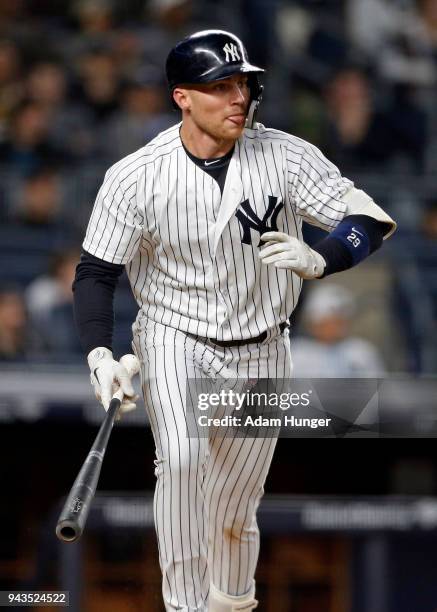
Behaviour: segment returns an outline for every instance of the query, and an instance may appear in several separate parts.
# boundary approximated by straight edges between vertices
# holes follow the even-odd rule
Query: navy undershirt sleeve
[[[74,315],[82,348],[86,354],[95,348],[101,346],[112,350],[112,344],[114,324],[114,295],[118,280],[124,269],[124,265],[115,264],[101,260],[83,250],[76,272],[75,279],[73,283],[74,305]]]
[[[384,236],[389,229],[389,225],[366,215],[347,215],[330,235],[312,247],[316,251],[322,255],[327,263],[322,277],[351,268],[367,257],[381,246]]]

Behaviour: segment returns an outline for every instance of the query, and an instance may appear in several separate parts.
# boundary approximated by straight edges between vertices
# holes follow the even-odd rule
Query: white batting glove
[[[107,411],[113,395],[121,388],[124,395],[119,411],[120,415],[136,408],[136,401],[138,398],[133,388],[130,375],[124,366],[114,359],[111,351],[105,347],[97,347],[90,352],[87,358],[91,373],[90,378],[96,397]]]
[[[322,276],[326,263],[325,259],[318,253],[312,249],[305,243],[296,238],[281,232],[270,231],[261,235],[261,240],[267,243],[259,252],[259,256],[263,264],[274,264],[276,268],[285,269],[290,269],[303,279],[313,279]]]

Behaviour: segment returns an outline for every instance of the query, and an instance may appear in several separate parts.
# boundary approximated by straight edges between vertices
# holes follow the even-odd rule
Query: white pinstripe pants
[[[163,594],[166,610],[206,611],[210,580],[220,591],[233,595],[243,595],[251,588],[259,554],[259,532],[256,520],[256,513],[276,443],[276,438],[188,438],[187,433],[185,399],[187,378],[218,377],[232,373],[233,378],[288,378],[292,375],[288,331],[262,343],[222,349],[203,343],[184,333],[149,320],[142,323],[134,337],[134,348],[141,361],[141,376],[144,398],[156,447],[155,474],[157,478],[154,502],[154,513],[163,581]]]

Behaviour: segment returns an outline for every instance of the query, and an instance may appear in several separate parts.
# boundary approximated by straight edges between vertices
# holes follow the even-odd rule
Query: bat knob
[[[80,537],[81,533],[77,526],[74,522],[65,520],[61,522],[56,526],[56,534],[59,539],[65,542],[74,542]]]

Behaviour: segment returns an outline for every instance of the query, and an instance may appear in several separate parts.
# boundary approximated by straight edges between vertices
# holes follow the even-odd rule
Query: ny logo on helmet
[[[235,44],[231,43],[226,43],[226,44],[223,48],[224,53],[225,51],[226,57],[226,62],[235,61],[241,61],[241,59],[239,53],[238,48]]]
[[[261,235],[268,231],[278,231],[277,222],[277,218],[284,205],[282,201],[278,202],[278,198],[274,196],[268,196],[269,202],[267,209],[262,219],[260,219],[252,208],[248,199],[242,202],[240,206],[242,208],[235,213],[235,214],[243,230],[242,243],[250,245],[251,243],[251,229],[255,230]],[[259,247],[261,244],[261,240],[258,245]],[[270,217],[270,225],[268,222]]]

